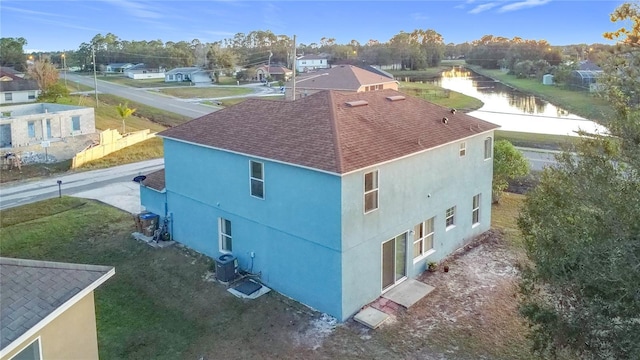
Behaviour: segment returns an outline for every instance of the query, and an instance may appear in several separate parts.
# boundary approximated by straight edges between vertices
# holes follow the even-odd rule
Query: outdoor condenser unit
[[[236,257],[230,254],[224,254],[216,259],[216,280],[223,282],[230,282],[236,278],[238,266],[238,262]]]

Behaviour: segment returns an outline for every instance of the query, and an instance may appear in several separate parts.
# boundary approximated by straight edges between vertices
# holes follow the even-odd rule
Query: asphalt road
[[[193,118],[197,118],[205,115],[220,109],[218,107],[203,105],[153,93],[145,89],[134,88],[105,81],[98,79],[98,98],[101,93],[111,94],[150,106],[167,111]],[[92,77],[68,73],[66,81],[79,83],[94,88],[94,78]]]
[[[92,198],[97,199],[123,209],[135,212],[135,204],[131,204],[132,200],[139,205],[139,185],[132,180],[136,175],[145,175],[164,167],[164,159],[154,159],[141,162],[102,169],[52,177],[47,179],[24,182],[17,184],[5,185],[0,188],[0,210],[27,204],[64,195]],[[121,184],[118,190],[114,192],[113,184]],[[56,181],[61,180],[60,188]]]

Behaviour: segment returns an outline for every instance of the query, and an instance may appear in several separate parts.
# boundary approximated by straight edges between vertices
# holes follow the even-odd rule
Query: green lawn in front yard
[[[127,77],[123,75],[111,75],[107,76],[98,76],[98,79],[131,87],[138,88],[152,88],[175,87],[188,87],[192,86],[191,82],[165,82],[165,78],[153,79],[132,79]]]
[[[0,250],[1,256],[115,266],[116,274],[95,291],[100,359],[190,359],[206,358],[249,359],[379,359],[412,357],[416,350],[415,334],[394,331],[408,313],[383,329],[370,332],[351,320],[331,331],[319,320],[320,314],[273,291],[255,300],[238,299],[226,291],[225,286],[205,279],[213,262],[210,258],[181,247],[155,249],[130,237],[135,228],[132,215],[96,201],[65,196],[19,207],[0,211]],[[487,323],[478,329],[465,327],[448,332],[459,325],[452,323],[447,326],[447,343],[460,345],[451,356],[462,358],[473,357],[475,348],[488,349],[490,358],[500,359],[508,354],[514,358],[527,359],[528,344],[514,341],[522,337],[522,328],[514,325],[514,329],[487,329]],[[499,206],[494,206],[494,227],[505,231],[508,237],[516,236],[514,219],[523,197],[506,194]],[[436,353],[447,350],[439,347],[441,342],[420,336],[420,347]],[[437,327],[433,336],[441,338]],[[496,339],[493,332],[505,334]]]

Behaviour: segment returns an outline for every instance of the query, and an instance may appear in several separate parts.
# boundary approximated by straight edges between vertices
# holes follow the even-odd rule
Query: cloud
[[[71,18],[71,16],[65,16],[58,13],[50,13],[32,10],[19,8],[3,5],[2,8],[3,11],[10,11],[23,14],[40,16],[57,17],[64,17]]]
[[[157,9],[157,6],[148,5],[143,2],[138,1],[122,0],[103,0],[106,2],[121,8],[129,14],[135,17],[142,19],[159,19],[163,17],[162,13],[153,9]]]
[[[499,3],[497,2],[490,2],[488,3],[480,4],[469,11],[470,14],[477,14],[491,9],[499,5]]]
[[[420,21],[427,20],[429,19],[429,16],[421,13],[413,13],[410,15],[412,19]]]
[[[523,9],[528,8],[544,5],[552,1],[550,0],[525,0],[521,1],[502,6],[498,11],[500,13],[515,11]]]

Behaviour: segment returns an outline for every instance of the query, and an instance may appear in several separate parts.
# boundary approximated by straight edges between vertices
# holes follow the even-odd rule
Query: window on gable
[[[414,259],[415,259],[428,254],[433,249],[434,227],[434,218],[430,218],[430,219],[415,226],[414,229]]]
[[[220,252],[227,253],[232,252],[232,241],[231,222],[228,220],[223,218],[219,218],[219,248]]]
[[[492,156],[492,147],[493,149],[492,143],[492,139],[491,137],[487,137],[484,142],[484,159],[490,159]]]
[[[5,101],[11,101],[13,100],[12,93],[5,93]]]
[[[446,210],[445,215],[445,223],[447,230],[455,226],[455,212],[456,208],[455,206]]]
[[[480,209],[480,194],[478,194],[473,197],[472,202],[472,224],[478,224],[480,221],[479,213]]]
[[[466,142],[461,142],[459,146],[459,155],[460,157],[464,157],[466,154]]]
[[[264,174],[263,163],[258,162],[254,161],[250,161],[250,192],[251,196],[258,197],[256,198],[264,199]]]
[[[379,202],[378,193],[378,170],[377,170],[364,174],[364,203],[365,213],[378,209],[378,200]]]
[[[80,116],[72,116],[71,121],[72,119],[72,131],[80,131]]]
[[[10,360],[42,360],[40,344],[40,339],[38,336],[34,341],[24,348],[14,356]]]

